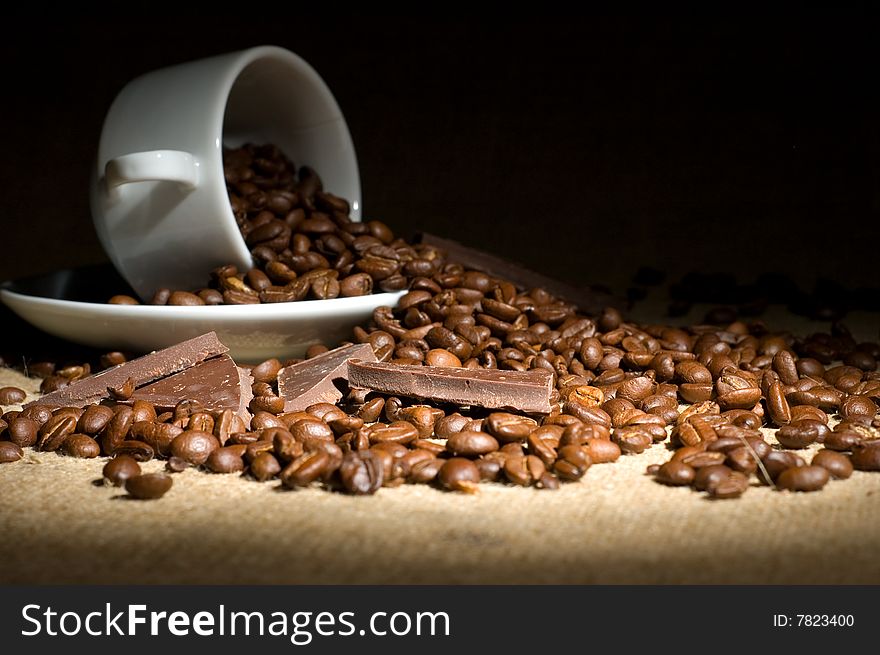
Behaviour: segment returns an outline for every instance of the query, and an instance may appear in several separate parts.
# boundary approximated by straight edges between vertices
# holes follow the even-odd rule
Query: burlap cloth
[[[773,584],[880,583],[880,474],[855,472],[849,481],[832,481],[819,493],[778,492],[757,485],[738,500],[711,501],[687,488],[664,487],[645,474],[646,466],[669,459],[666,445],[656,445],[645,453],[591,468],[583,479],[552,492],[486,483],[476,495],[445,493],[423,485],[379,490],[373,497],[352,497],[320,490],[282,491],[277,483],[260,484],[234,475],[214,475],[191,470],[175,476],[173,489],[160,501],[129,501],[119,489],[95,485],[105,460],[73,460],[53,453],[29,453],[18,463],[0,465],[0,583],[742,583]],[[35,382],[3,369],[0,382],[35,389]],[[877,338],[876,315],[866,326],[864,338]],[[144,464],[146,471],[162,470],[162,461]],[[799,326],[804,331],[828,326]]]

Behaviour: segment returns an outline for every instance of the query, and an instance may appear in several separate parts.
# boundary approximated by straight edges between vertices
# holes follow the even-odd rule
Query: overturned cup
[[[247,271],[252,265],[251,256],[239,230],[226,191],[222,150],[250,143],[273,143],[295,162],[319,170],[327,188],[351,202],[351,219],[361,220],[361,199],[359,175],[353,143],[343,116],[329,88],[314,69],[297,55],[278,47],[263,46],[156,70],[128,83],[118,95],[105,118],[91,184],[92,217],[102,245],[118,271],[144,300],[160,288],[197,288],[205,285],[210,270],[229,263]]]

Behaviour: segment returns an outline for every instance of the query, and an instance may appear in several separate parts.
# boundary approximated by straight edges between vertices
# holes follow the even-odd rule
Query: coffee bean
[[[842,418],[849,419],[858,416],[863,416],[874,417],[877,413],[878,409],[876,403],[866,396],[850,395],[840,403],[839,412]]]
[[[304,453],[292,461],[282,470],[280,475],[283,485],[289,488],[293,488],[307,486],[319,478],[330,464],[330,456],[324,450],[315,450]]]
[[[184,471],[192,466],[189,463],[178,457],[172,456],[166,461],[165,470],[170,473],[179,473]]]
[[[250,464],[250,472],[258,481],[263,482],[268,480],[274,477],[280,473],[281,467],[278,461],[272,453],[268,452],[262,452],[255,456]]]
[[[781,381],[777,380],[770,385],[767,395],[767,405],[770,416],[774,423],[779,426],[785,425],[792,420],[791,409],[785,395],[783,386]]]
[[[776,480],[776,484],[778,488],[794,491],[816,491],[822,488],[827,483],[830,478],[830,474],[828,470],[820,466],[799,466],[786,469],[780,474]]]
[[[408,482],[415,483],[428,483],[436,479],[441,469],[448,460],[444,460],[436,457],[429,460],[419,461],[412,465],[410,472],[407,478]]]
[[[419,436],[416,428],[412,424],[405,421],[395,421],[388,425],[376,424],[364,429],[368,436],[370,443],[379,443],[385,441],[391,441],[404,444],[411,442]]]
[[[497,440],[487,433],[470,431],[463,431],[452,435],[448,439],[446,445],[446,449],[454,455],[460,455],[466,457],[477,457],[498,450],[500,446]]]
[[[475,493],[478,489],[478,485],[481,479],[480,472],[476,465],[471,461],[467,459],[459,457],[452,457],[445,462],[439,470],[437,477],[440,483],[444,488],[455,491],[461,491],[469,493]]]
[[[815,454],[811,463],[812,466],[820,466],[828,470],[833,479],[845,479],[850,477],[853,471],[853,465],[849,457],[840,453],[824,449]]]
[[[139,462],[148,461],[154,457],[155,452],[153,448],[145,442],[134,440],[124,440],[117,445],[110,455],[126,455],[130,456]]]
[[[722,464],[715,464],[717,465],[706,466],[695,470],[693,485],[696,490],[701,491],[707,491],[714,486],[728,477],[733,472],[730,468]]]
[[[528,486],[533,484],[542,477],[546,469],[544,463],[537,457],[533,455],[515,455],[506,459],[504,466],[504,472],[507,479],[515,484],[522,486]]]
[[[103,469],[103,477],[115,486],[122,486],[128,478],[141,474],[141,468],[135,459],[127,455],[120,455],[113,458],[106,463]]]
[[[828,432],[827,427],[817,421],[808,419],[804,419],[785,425],[776,432],[776,437],[780,444],[787,448],[795,449],[804,448],[817,441],[821,431],[824,427],[824,433]]]
[[[289,426],[289,433],[298,441],[304,441],[310,439],[317,439],[329,441],[334,441],[334,434],[330,426],[325,423],[321,420],[316,418],[300,419]],[[415,435],[415,428],[406,424],[412,431]]]
[[[656,476],[657,481],[672,486],[678,486],[689,485],[695,480],[696,472],[692,467],[677,461],[669,461],[659,467]]]
[[[162,473],[134,475],[126,479],[125,484],[126,491],[134,498],[144,500],[161,498],[172,487],[173,481],[170,475]]]
[[[615,429],[612,434],[612,441],[618,445],[624,454],[637,454],[643,452],[653,443],[653,439],[648,431],[640,426],[631,426],[629,427],[620,427]]]
[[[737,471],[733,471],[726,476],[716,481],[706,488],[711,498],[721,499],[736,498],[742,495],[749,488],[749,478],[744,474]]]
[[[871,442],[860,443],[853,446],[850,458],[852,464],[856,470],[867,471],[880,471],[880,441],[869,441]]]
[[[563,480],[575,481],[583,477],[593,462],[589,453],[589,449],[583,446],[571,445],[560,447],[558,454],[558,458],[552,464],[553,471]]]
[[[538,424],[532,419],[526,417],[504,412],[492,412],[486,419],[486,427],[488,432],[502,442],[510,442],[515,441],[522,442],[526,440],[532,430]]]
[[[277,378],[278,373],[282,367],[281,362],[277,359],[271,358],[253,367],[250,372],[256,382],[274,382]]]
[[[220,447],[212,451],[205,462],[206,468],[215,473],[226,473],[239,472],[244,469],[244,462],[242,458],[242,449],[235,446],[229,446],[227,447]]]
[[[18,387],[7,386],[0,388],[0,405],[15,405],[20,404],[26,399],[26,392]]]
[[[114,413],[111,408],[101,405],[90,405],[80,417],[77,424],[76,428],[79,432],[90,435],[96,435],[112,420]]]
[[[212,434],[202,432],[187,430],[178,435],[171,441],[170,448],[170,453],[174,456],[178,457],[188,462],[193,465],[201,465],[205,463],[211,453],[220,447],[219,442]]]
[[[8,463],[20,460],[23,456],[23,449],[18,445],[10,441],[0,441],[0,463]]]
[[[344,457],[339,470],[340,479],[344,488],[349,492],[357,495],[374,494],[382,485],[384,481],[384,470],[382,462],[377,454],[368,450],[347,453]]]
[[[6,431],[6,436],[9,441],[22,448],[34,446],[37,442],[40,426],[38,422],[21,414],[10,422]]]
[[[94,458],[100,455],[100,445],[91,437],[87,435],[78,433],[70,434],[64,441],[60,451],[69,456],[79,458]]]

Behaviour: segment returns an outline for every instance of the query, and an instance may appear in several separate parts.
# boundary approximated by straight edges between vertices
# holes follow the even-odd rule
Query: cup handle
[[[129,154],[112,159],[105,165],[105,179],[108,189],[133,182],[148,181],[164,181],[175,182],[189,189],[195,188],[198,184],[200,163],[195,156],[187,152],[171,150],[156,150]]]

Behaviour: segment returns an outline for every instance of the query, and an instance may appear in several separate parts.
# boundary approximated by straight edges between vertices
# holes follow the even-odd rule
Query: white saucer
[[[106,299],[117,293],[126,293],[128,287],[111,266],[100,266],[59,271],[48,275],[7,282],[0,285],[0,299],[19,316],[36,327],[54,336],[107,351],[119,350],[143,353],[169,346],[213,330],[230,350],[230,355],[241,363],[257,363],[274,356],[282,359],[301,356],[310,344],[320,343],[333,347],[339,342],[351,338],[352,328],[369,320],[375,308],[383,305],[394,306],[404,292],[374,294],[360,297],[267,304],[203,306],[106,305]]]

